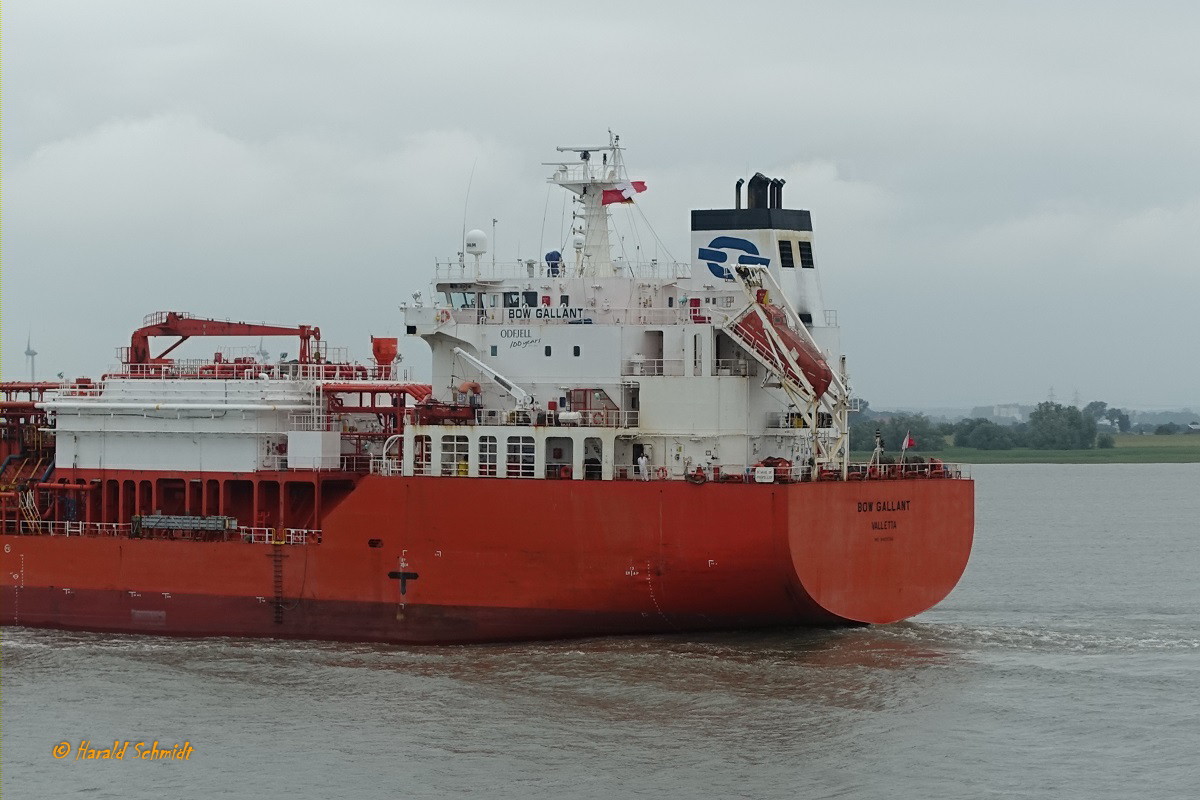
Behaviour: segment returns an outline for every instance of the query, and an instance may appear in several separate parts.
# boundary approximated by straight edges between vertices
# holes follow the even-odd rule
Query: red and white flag
[[[617,184],[615,188],[611,189],[604,189],[602,193],[602,205],[606,205],[614,203],[632,203],[635,194],[646,191],[646,185],[644,181],[625,181]]]
[[[911,437],[911,433],[907,432],[903,441],[901,449],[903,451],[916,446],[915,440]]]

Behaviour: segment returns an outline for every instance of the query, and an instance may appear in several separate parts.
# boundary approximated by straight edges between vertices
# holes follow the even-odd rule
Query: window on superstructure
[[[791,240],[785,240],[781,239],[778,243],[781,262],[782,267],[787,268],[794,268],[794,256],[792,242]]]
[[[800,241],[798,245],[800,253],[801,267],[810,269],[815,268],[812,246],[812,242]]]
[[[559,304],[562,306],[569,306],[569,295],[561,295]]]
[[[521,478],[535,478],[535,470],[534,439],[530,436],[510,436],[507,440],[507,465],[506,473],[508,477]]]
[[[535,291],[527,291],[522,293],[525,306],[534,307],[538,305],[538,293]]]
[[[479,438],[479,476],[495,476],[497,473],[497,439],[493,436],[483,436]]]
[[[493,358],[498,356],[498,345],[490,345],[490,354]]]
[[[547,345],[544,349],[545,353],[545,356],[549,357],[551,354],[552,350],[551,346]]]
[[[503,295],[503,307],[508,308],[520,307],[520,292],[505,292]]]
[[[430,436],[426,435],[419,435],[415,437],[414,452],[414,464],[413,471],[414,475],[429,475],[431,471],[432,449],[432,440]]]
[[[581,355],[581,347],[577,345],[573,347],[573,356],[578,357]]]
[[[468,473],[468,436],[446,435],[442,437],[441,466],[441,475],[446,476],[455,476],[466,477]]]
[[[491,294],[489,297],[489,306],[493,308],[497,307],[498,301],[499,296],[495,294]]]

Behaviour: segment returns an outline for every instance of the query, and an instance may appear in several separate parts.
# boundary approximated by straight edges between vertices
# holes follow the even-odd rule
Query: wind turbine
[[[27,347],[24,354],[28,359],[30,372],[30,382],[36,382],[35,371],[35,360],[38,353],[31,347],[31,336],[27,336]]]

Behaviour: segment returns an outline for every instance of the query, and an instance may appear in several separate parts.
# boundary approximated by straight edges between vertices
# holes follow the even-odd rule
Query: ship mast
[[[577,261],[574,274],[581,277],[612,277],[616,274],[612,263],[609,236],[609,214],[603,202],[604,190],[615,189],[627,181],[618,136],[609,131],[609,144],[596,146],[558,146],[557,152],[575,152],[579,158],[579,163],[548,162],[543,165],[558,168],[548,181],[564,188],[576,195],[583,207],[578,217],[582,219],[582,242],[576,241]],[[599,164],[595,164],[597,153],[601,159]],[[576,236],[581,232],[572,229]]]

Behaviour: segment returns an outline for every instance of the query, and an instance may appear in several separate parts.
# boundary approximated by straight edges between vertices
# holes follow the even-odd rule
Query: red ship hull
[[[91,536],[3,535],[0,619],[8,625],[176,635],[283,637],[429,644],[793,625],[828,625],[895,622],[931,608],[951,591],[964,571],[973,541],[973,482],[959,479],[908,479],[784,484],[690,484],[680,481],[530,481],[480,478],[392,477],[366,476],[324,517],[321,543],[283,545]]]

